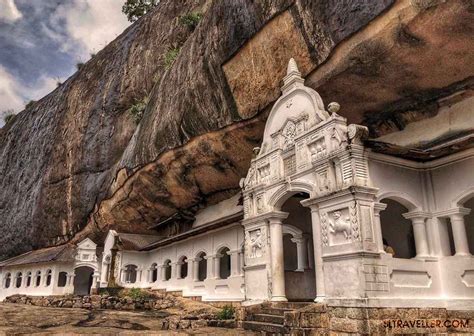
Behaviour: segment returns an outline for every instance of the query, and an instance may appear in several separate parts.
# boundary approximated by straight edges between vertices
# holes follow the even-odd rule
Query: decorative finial
[[[334,114],[337,113],[340,109],[340,104],[336,102],[332,102],[330,103],[329,103],[327,107],[328,111]]]
[[[288,63],[286,76],[283,79],[284,84],[282,87],[282,92],[285,93],[289,92],[291,90],[304,85],[304,79],[302,78],[295,60],[291,58]]]
[[[287,75],[289,75],[293,72],[299,73],[299,71],[295,60],[293,59],[295,58],[290,58],[289,63],[288,61],[287,71]]]

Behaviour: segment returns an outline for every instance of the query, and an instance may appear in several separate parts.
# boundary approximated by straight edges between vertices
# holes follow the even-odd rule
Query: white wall
[[[72,293],[72,287],[66,285],[66,287],[58,287],[58,280],[59,272],[66,272],[69,274],[73,274],[72,264],[66,263],[42,263],[44,264],[23,265],[15,267],[9,267],[3,268],[1,274],[0,300],[2,300],[6,297],[16,294],[21,294],[37,296],[48,295],[60,295],[68,293]],[[8,288],[4,288],[4,277],[9,271],[12,275],[10,287]],[[16,288],[16,274],[21,271],[23,275],[22,280],[22,284],[20,288]],[[46,272],[50,269],[52,272],[52,278],[50,286],[46,286]],[[40,286],[36,286],[36,275],[37,271],[41,271],[41,282]],[[26,277],[28,272],[32,273],[31,285],[27,288],[27,279]]]
[[[148,287],[170,291],[183,291],[183,296],[202,296],[203,300],[217,300],[221,301],[232,300],[244,300],[244,294],[242,290],[243,284],[243,274],[240,253],[242,244],[244,239],[243,234],[243,229],[239,223],[234,223],[224,228],[211,231],[165,246],[149,252],[139,252],[121,251],[121,266],[122,270],[128,264],[136,264],[141,272],[141,278],[138,273],[136,284],[121,283],[126,287]],[[231,275],[226,279],[218,279],[218,272],[215,268],[213,256],[223,247],[229,248],[231,253]],[[203,281],[194,281],[194,273],[192,260],[201,252],[205,252],[208,257],[207,264],[207,278]],[[166,260],[170,260],[172,264],[172,275],[170,280],[163,281],[160,268],[158,270],[158,278],[155,283],[151,283],[149,269],[154,262],[159,266],[163,265]],[[177,263],[185,255],[188,260],[188,276],[184,279],[178,278]]]

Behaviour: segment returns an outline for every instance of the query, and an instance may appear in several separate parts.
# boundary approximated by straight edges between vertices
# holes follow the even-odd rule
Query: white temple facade
[[[87,239],[72,248],[71,256],[67,257],[66,249],[41,257],[41,249],[0,263],[0,300],[12,294],[53,295],[68,293],[82,294],[113,285],[179,291],[185,296],[199,296],[208,301],[242,301],[249,304],[265,301],[314,301],[346,306],[397,307],[452,307],[474,310],[474,149],[466,149],[431,160],[416,161],[371,151],[364,144],[369,132],[363,125],[347,125],[346,119],[338,114],[339,105],[331,102],[326,109],[317,91],[305,86],[295,62],[291,59],[280,97],[269,114],[260,148],[256,148],[247,176],[241,181],[241,194],[199,211],[188,230],[167,236],[129,234],[110,231],[104,243]],[[104,247],[100,252],[95,243]]]

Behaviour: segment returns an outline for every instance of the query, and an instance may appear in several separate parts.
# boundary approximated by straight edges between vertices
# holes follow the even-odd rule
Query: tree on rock
[[[122,7],[122,12],[127,15],[128,21],[132,22],[136,21],[139,18],[147,13],[159,3],[159,0],[126,0],[125,4]]]

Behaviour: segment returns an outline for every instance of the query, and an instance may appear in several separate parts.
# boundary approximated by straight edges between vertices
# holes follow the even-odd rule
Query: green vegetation
[[[133,299],[134,300],[140,300],[149,299],[153,298],[153,294],[150,293],[145,290],[138,288],[133,288],[126,290],[122,291],[121,296],[127,296]]]
[[[138,101],[135,102],[128,110],[129,114],[130,114],[137,125],[138,125],[141,120],[142,117],[147,105],[149,100],[147,95],[142,100]]]
[[[181,16],[179,22],[184,25],[185,25],[191,29],[192,30],[194,30],[198,24],[202,17],[202,14],[200,13],[191,13]]]
[[[12,109],[8,109],[10,110],[2,111],[1,115],[3,116],[4,123],[7,124],[12,121],[15,117],[14,111]]]
[[[220,320],[225,320],[232,319],[234,318],[235,310],[232,305],[225,305],[222,309],[217,315],[217,318]]]
[[[28,109],[32,107],[36,102],[35,100],[31,100],[25,105],[25,109]]]
[[[176,48],[172,48],[167,51],[164,56],[164,64],[166,69],[169,69],[172,65],[177,57],[181,48],[177,47]]]
[[[159,0],[127,0],[122,7],[122,11],[127,17],[130,22],[134,22],[144,15],[156,6],[159,2]]]
[[[79,70],[84,66],[84,63],[83,62],[80,62],[76,63],[76,67],[78,71]]]

